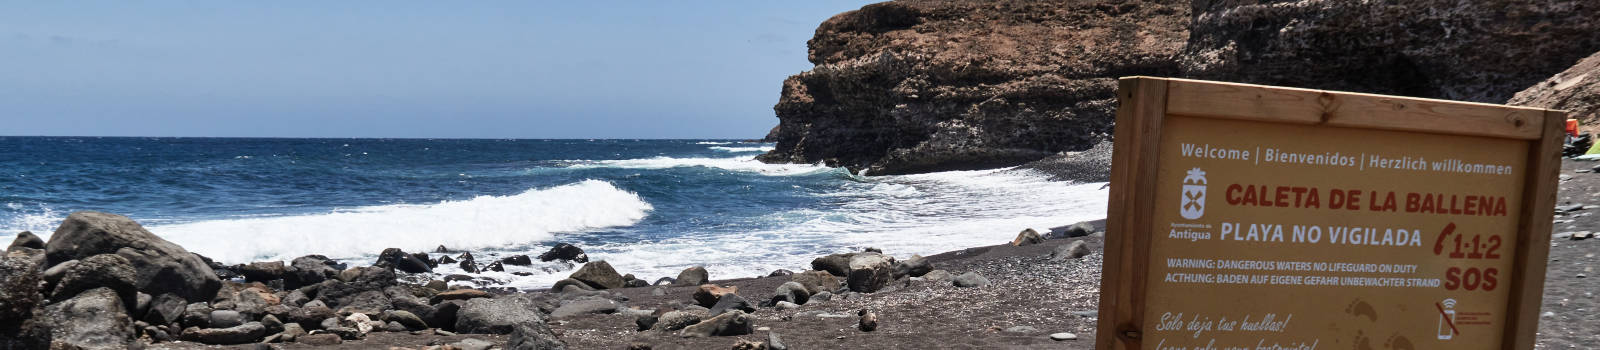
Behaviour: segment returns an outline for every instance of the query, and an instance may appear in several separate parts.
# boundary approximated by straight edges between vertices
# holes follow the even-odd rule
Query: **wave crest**
[[[456,250],[504,247],[550,239],[557,233],[633,225],[646,217],[653,207],[637,195],[600,180],[585,181],[506,196],[479,196],[472,199],[425,205],[402,204],[366,207],[320,214],[259,218],[239,218],[150,227],[151,231],[190,250],[220,261],[243,262],[266,260],[285,260],[309,254],[323,254],[336,259],[361,257],[392,247],[413,251],[430,251],[439,244]]]

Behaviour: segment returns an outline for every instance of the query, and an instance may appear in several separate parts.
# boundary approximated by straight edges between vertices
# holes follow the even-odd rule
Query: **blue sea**
[[[1007,242],[1024,228],[1044,229],[1105,216],[1106,194],[1101,185],[1047,181],[1045,175],[1015,168],[896,176],[857,176],[844,169],[802,164],[763,164],[752,159],[774,144],[719,140],[535,140],[0,137],[0,244],[8,244],[17,232],[28,230],[47,238],[67,214],[85,209],[128,215],[157,235],[226,264],[288,259],[312,253],[366,265],[385,247],[428,252],[440,245],[492,258],[517,254],[537,255],[558,242],[577,244],[591,256],[647,280],[676,275],[683,268],[703,264],[716,279],[760,276],[776,269],[802,270],[816,256],[873,247],[901,257]],[[568,265],[540,263],[483,275],[507,287],[543,288],[571,273]],[[439,273],[461,272],[450,265]]]

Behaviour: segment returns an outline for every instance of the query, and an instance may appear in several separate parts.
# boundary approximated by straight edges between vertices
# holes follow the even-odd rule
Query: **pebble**
[[[1004,329],[1005,332],[1010,333],[1037,333],[1039,329],[1029,326],[1015,326]]]
[[[1064,332],[1060,333],[1055,333],[1048,336],[1052,339],[1056,341],[1075,340],[1078,338],[1076,334]]]
[[[800,307],[800,305],[796,304],[786,301],[780,301],[775,304],[776,308],[783,310],[795,309]]]
[[[1556,314],[1553,312],[1548,312],[1548,311],[1541,314],[1541,317],[1546,318],[1553,318]]]

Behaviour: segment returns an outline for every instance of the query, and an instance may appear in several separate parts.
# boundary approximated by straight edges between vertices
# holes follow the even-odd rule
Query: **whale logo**
[[[1182,196],[1180,202],[1180,216],[1186,219],[1193,220],[1201,218],[1204,214],[1207,185],[1206,173],[1201,168],[1193,168],[1187,172],[1187,176],[1183,179]]]

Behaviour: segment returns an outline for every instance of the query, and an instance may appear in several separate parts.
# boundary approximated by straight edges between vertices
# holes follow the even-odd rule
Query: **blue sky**
[[[758,138],[777,122],[772,109],[785,76],[809,69],[805,44],[821,20],[874,1],[582,2],[509,1],[429,2],[65,2],[45,1],[0,4],[0,135],[119,136],[532,138]]]

